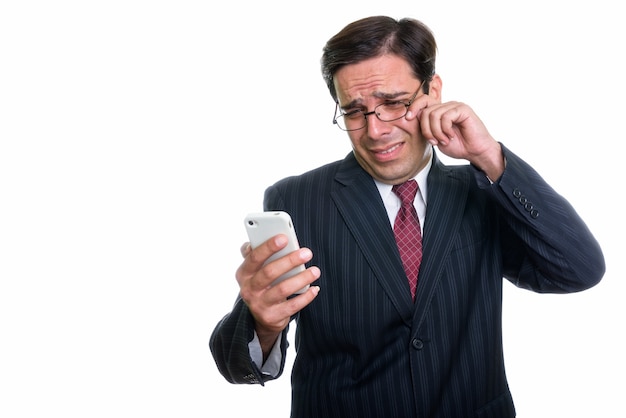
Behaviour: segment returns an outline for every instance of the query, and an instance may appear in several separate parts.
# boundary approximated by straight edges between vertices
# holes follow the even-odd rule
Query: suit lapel
[[[467,171],[452,170],[441,163],[435,156],[428,180],[427,210],[423,238],[423,257],[418,278],[418,284],[416,298],[415,320],[421,323],[438,284],[441,279],[441,273],[444,265],[442,261],[446,259],[452,247],[453,239],[456,235],[461,223],[466,204],[470,178]]]
[[[335,180],[344,186],[336,189],[331,193],[333,200],[379,282],[406,323],[410,324],[413,311],[413,306],[408,285],[388,217],[378,190],[371,176],[360,167],[351,152],[344,161],[336,176]]]

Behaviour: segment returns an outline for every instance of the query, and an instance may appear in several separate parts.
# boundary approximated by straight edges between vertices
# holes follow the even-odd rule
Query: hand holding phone
[[[265,264],[284,256],[300,248],[293,224],[289,214],[282,211],[267,211],[269,212],[250,213],[245,217],[244,222],[250,243],[251,247],[255,248],[267,240],[278,234],[283,234],[287,236],[288,240],[288,244],[281,250],[269,257]],[[277,278],[271,285],[275,285],[290,277],[306,269],[303,264],[296,267]],[[295,293],[297,294],[304,293],[309,287],[309,284]]]

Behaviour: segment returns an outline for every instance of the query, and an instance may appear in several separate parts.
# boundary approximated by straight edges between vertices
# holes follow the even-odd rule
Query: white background
[[[209,336],[217,321],[230,310],[238,290],[233,274],[240,262],[239,246],[246,240],[242,220],[247,212],[261,210],[263,190],[274,181],[344,157],[350,149],[347,136],[331,124],[334,106],[319,73],[319,60],[324,42],[350,21],[373,14],[417,17],[431,27],[439,43],[438,71],[444,81],[443,99],[470,103],[496,137],[538,169],[577,208],[604,248],[608,269],[601,285],[576,295],[537,295],[506,284],[504,299],[505,359],[519,418],[624,416],[624,279],[619,262],[623,223],[621,217],[623,165],[624,32],[620,2],[607,1],[415,1],[219,2],[193,1],[21,1],[0,4],[0,415],[4,417],[62,416],[67,417],[239,417],[256,416],[287,417],[290,403],[289,373],[264,387],[228,384],[219,374],[208,349]]]

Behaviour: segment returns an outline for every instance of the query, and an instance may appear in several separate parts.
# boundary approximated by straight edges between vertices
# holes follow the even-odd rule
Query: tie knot
[[[395,194],[399,197],[403,205],[408,204],[412,205],[418,189],[418,183],[414,180],[410,180],[406,182],[398,185],[394,185],[392,189]]]

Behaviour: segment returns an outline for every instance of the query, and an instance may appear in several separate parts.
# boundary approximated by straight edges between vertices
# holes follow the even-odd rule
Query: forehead
[[[364,101],[378,96],[382,93],[391,94],[411,91],[416,88],[415,84],[417,80],[408,62],[395,55],[382,55],[353,64],[347,65],[336,72],[333,79],[339,102],[343,104],[355,101]]]

